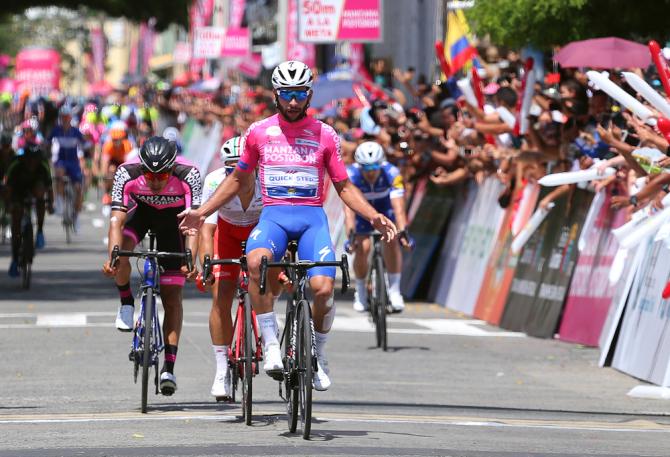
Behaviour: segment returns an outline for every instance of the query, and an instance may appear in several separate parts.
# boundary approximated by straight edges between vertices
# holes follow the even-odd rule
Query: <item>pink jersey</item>
[[[198,169],[185,159],[177,157],[175,166],[167,184],[161,192],[155,193],[148,187],[143,171],[143,167],[137,157],[120,165],[115,174],[111,195],[112,199],[111,210],[127,211],[132,202],[141,205],[146,205],[158,210],[169,209],[197,208],[200,204],[202,191],[202,180]]]
[[[339,182],[348,178],[345,166],[342,161],[339,138],[333,128],[309,116],[295,123],[287,122],[277,114],[255,123],[250,126],[245,136],[244,150],[237,168],[245,172],[251,172],[258,166],[264,206],[287,205],[323,206],[325,177],[327,172],[333,182]]]

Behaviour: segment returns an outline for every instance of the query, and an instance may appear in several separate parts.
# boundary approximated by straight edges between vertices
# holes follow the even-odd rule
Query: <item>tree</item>
[[[88,0],[84,3],[88,9],[101,11],[112,17],[124,17],[136,21],[146,21],[152,18],[156,18],[156,26],[158,30],[163,30],[173,23],[179,24],[184,26],[188,26],[188,8],[193,0],[145,0],[141,1],[125,0]],[[46,7],[53,6],[76,10],[83,4],[80,0],[13,0],[3,5],[3,13],[18,14],[31,7]]]
[[[670,4],[670,0],[651,1],[647,0],[517,0],[478,0],[473,8],[466,13],[475,31],[480,35],[489,34],[494,43],[514,47],[521,47],[528,44],[547,49],[555,45],[562,45],[572,41],[598,37],[615,36],[641,41],[645,41],[652,38],[663,43],[670,35],[670,30],[667,26],[667,14]]]

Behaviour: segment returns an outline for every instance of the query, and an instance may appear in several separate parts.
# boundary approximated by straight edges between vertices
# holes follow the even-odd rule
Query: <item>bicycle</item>
[[[164,347],[163,335],[159,319],[156,310],[156,296],[160,294],[160,277],[161,269],[158,263],[159,259],[184,259],[188,268],[192,271],[192,254],[189,248],[182,253],[156,251],[156,234],[149,230],[149,249],[138,251],[121,251],[118,245],[114,246],[111,256],[110,263],[113,267],[117,264],[119,257],[132,257],[145,260],[140,288],[141,292],[141,303],[139,315],[133,330],[133,336],[129,358],[133,365],[134,382],[137,383],[140,364],[142,368],[141,391],[141,412],[146,413],[147,409],[149,374],[150,367],[154,366],[154,374],[155,394],[159,394],[159,356]]]
[[[29,289],[31,283],[32,265],[35,253],[35,246],[32,216],[33,197],[24,198],[23,205],[23,213],[20,225],[20,238],[18,256],[18,265],[21,272],[21,284],[23,289]]]
[[[235,402],[235,395],[240,379],[242,380],[242,413],[246,425],[251,425],[252,415],[252,407],[253,377],[259,373],[259,363],[262,359],[262,345],[255,312],[252,307],[248,293],[249,276],[245,252],[246,242],[242,242],[242,256],[238,259],[218,259],[212,260],[208,254],[204,257],[203,266],[202,284],[204,286],[214,265],[239,265],[241,269],[237,284],[237,293],[238,305],[233,325],[233,342],[228,351],[228,363],[231,370],[233,387],[232,396],[232,402]],[[223,399],[217,396],[217,402]]]
[[[75,210],[75,192],[74,187],[68,176],[66,175],[61,178],[63,183],[63,197],[62,220],[62,224],[64,228],[66,237],[66,243],[71,244],[71,237],[74,230],[74,225],[76,217]]]
[[[314,329],[309,302],[306,297],[307,269],[320,266],[331,266],[340,267],[342,274],[342,294],[346,293],[349,286],[348,258],[343,254],[340,261],[329,261],[323,262],[303,260],[296,260],[297,245],[293,242],[289,245],[288,256],[281,262],[268,262],[267,257],[263,256],[260,267],[260,293],[265,294],[267,269],[273,267],[282,267],[294,286],[287,303],[285,325],[280,339],[283,352],[283,369],[281,379],[278,379],[280,397],[286,402],[289,429],[290,433],[295,433],[297,426],[297,418],[300,417],[303,439],[309,439],[311,430],[313,374],[318,368],[317,364]],[[283,384],[287,395],[283,396],[282,385]]]

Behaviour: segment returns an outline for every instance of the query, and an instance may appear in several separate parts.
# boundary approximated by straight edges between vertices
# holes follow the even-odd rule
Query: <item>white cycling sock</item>
[[[257,319],[258,323],[261,333],[264,344],[264,348],[271,344],[279,344],[277,336],[278,332],[278,327],[274,311],[269,313],[257,314]]]
[[[326,333],[322,333],[315,331],[315,343],[317,356],[324,356],[325,354],[324,349],[325,351],[325,345],[328,339],[328,334]]]
[[[217,373],[225,373],[228,367],[228,345],[212,345],[213,350],[216,362],[217,369]]]
[[[365,304],[367,300],[367,286],[366,282],[367,282],[365,278],[361,279],[356,278],[356,291],[358,295],[358,297],[361,303],[365,305]]]
[[[400,289],[401,273],[388,273],[389,285],[389,293],[396,294],[400,294]]]

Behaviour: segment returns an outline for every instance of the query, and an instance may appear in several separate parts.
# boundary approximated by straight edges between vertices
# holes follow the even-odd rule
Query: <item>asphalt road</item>
[[[56,217],[47,219],[47,248],[36,257],[32,290],[21,292],[18,282],[6,276],[9,257],[9,246],[0,247],[0,456],[206,456],[223,455],[456,456],[461,457],[670,455],[670,402],[629,398],[626,393],[640,382],[616,371],[597,367],[598,350],[560,342],[534,339],[497,329],[428,304],[410,304],[405,313],[390,320],[389,350],[386,354],[373,347],[373,332],[367,318],[354,312],[347,297],[338,299],[338,316],[328,348],[333,385],[328,392],[315,393],[312,440],[287,433],[286,419],[276,383],[263,374],[255,378],[253,426],[242,424],[240,404],[216,404],[208,394],[215,370],[207,323],[209,299],[191,288],[186,292],[184,326],[176,367],[178,390],[174,397],[151,396],[149,414],[139,413],[140,387],[133,383],[129,359],[130,336],[116,331],[113,325],[118,299],[112,282],[101,275],[106,227],[98,209],[90,209],[82,218],[81,233],[69,247]]]

